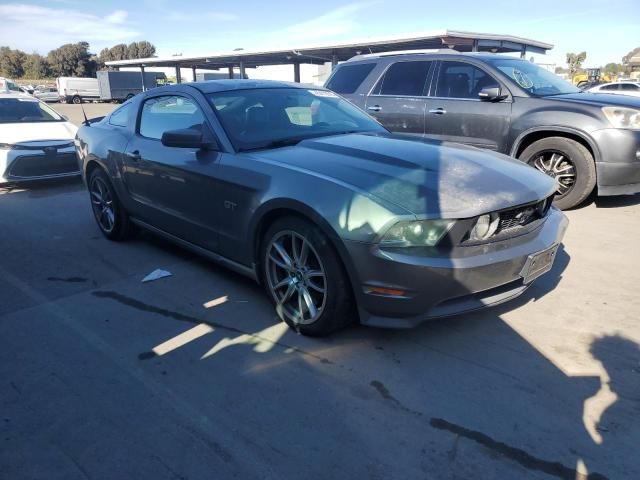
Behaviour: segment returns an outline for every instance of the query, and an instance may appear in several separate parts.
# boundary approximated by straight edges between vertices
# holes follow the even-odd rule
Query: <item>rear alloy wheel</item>
[[[127,214],[121,205],[109,180],[105,172],[101,168],[96,168],[91,172],[88,182],[91,204],[95,219],[102,233],[108,238],[112,240],[123,240],[129,237],[132,231],[132,227]]]
[[[82,102],[82,101],[81,97],[78,96],[74,96],[72,99],[72,103],[75,104],[81,104]]]
[[[325,335],[345,326],[355,317],[352,307],[350,286],[342,265],[335,251],[324,234],[315,226],[299,218],[291,217],[278,220],[268,229],[262,249],[262,261],[265,286],[275,303],[277,315],[292,328],[305,335],[316,336]]]
[[[561,209],[568,209],[576,206],[585,201],[594,190],[596,183],[596,175],[594,159],[588,149],[578,142],[564,137],[549,137],[534,142],[522,152],[520,159],[542,172],[556,180],[557,188],[554,204]]]

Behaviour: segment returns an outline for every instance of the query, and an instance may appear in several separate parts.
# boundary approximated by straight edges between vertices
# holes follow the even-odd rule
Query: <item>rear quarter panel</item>
[[[106,119],[88,126],[84,125],[78,130],[76,137],[76,150],[82,175],[86,182],[87,168],[92,161],[101,166],[109,175],[121,201],[128,207],[130,202],[125,188],[122,183],[121,169],[122,165],[122,156],[129,140],[129,133],[124,129],[111,126]]]

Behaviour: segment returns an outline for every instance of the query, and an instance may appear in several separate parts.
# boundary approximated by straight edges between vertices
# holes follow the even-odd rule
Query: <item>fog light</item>
[[[636,153],[636,159],[639,160],[640,160],[640,150],[637,150]]]
[[[470,233],[470,240],[483,240],[487,239],[493,235],[496,231],[498,227],[499,221],[499,215],[495,213],[488,214],[482,215],[476,220],[476,223]]]

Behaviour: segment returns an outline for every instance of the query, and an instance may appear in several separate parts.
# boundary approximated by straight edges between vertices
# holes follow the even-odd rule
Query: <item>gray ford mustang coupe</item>
[[[391,135],[385,128],[341,97],[325,89],[278,82],[243,80],[223,80],[156,88],[132,98],[103,119],[87,122],[77,133],[76,148],[98,226],[107,238],[120,241],[128,236],[134,226],[145,228],[243,273],[262,283],[274,302],[279,318],[305,335],[324,335],[357,320],[366,325],[407,328],[427,319],[463,313],[506,301],[520,295],[535,279],[550,269],[569,221],[551,205],[556,185],[550,177],[506,156],[457,145],[428,142]]]

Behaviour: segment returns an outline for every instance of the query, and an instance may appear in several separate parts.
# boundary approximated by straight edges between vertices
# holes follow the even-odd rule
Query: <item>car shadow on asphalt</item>
[[[640,194],[633,195],[616,196],[596,197],[595,204],[597,208],[614,208],[631,206],[635,205],[640,204]]]
[[[638,410],[629,367],[619,367],[620,362],[638,366],[637,345],[627,338],[610,336],[592,340],[591,353],[604,366],[605,375],[573,375],[565,371],[501,318],[504,313],[539,299],[556,288],[571,257],[561,248],[552,270],[534,283],[521,297],[511,302],[479,312],[431,321],[413,330],[389,330],[355,327],[321,339],[299,336],[275,320],[267,321],[260,331],[249,331],[239,322],[216,331],[180,347],[182,354],[198,356],[207,364],[230,367],[245,394],[267,404],[306,403],[309,409],[290,408],[271,413],[270,424],[278,425],[278,435],[269,439],[271,448],[287,452],[287,442],[279,438],[307,438],[301,428],[305,415],[320,415],[326,405],[337,404],[353,412],[340,423],[313,427],[318,438],[348,435],[365,450],[364,460],[374,462],[375,457],[389,460],[388,445],[406,443],[406,437],[422,446],[419,431],[445,438],[445,451],[428,455],[418,453],[407,459],[411,468],[388,463],[381,472],[387,477],[412,468],[451,474],[440,478],[458,478],[473,474],[468,458],[457,452],[478,449],[492,459],[490,478],[513,474],[512,468],[527,470],[534,476],[540,473],[563,479],[594,479],[617,478],[621,472],[635,471],[636,466],[628,465],[632,446],[638,435],[632,414]],[[224,270],[225,279],[250,289],[251,294],[262,295],[260,288],[240,275]],[[171,250],[185,259],[196,261],[200,258],[153,237],[152,243]],[[153,308],[149,311],[193,323],[195,329],[201,319]],[[315,460],[324,465],[340,460],[321,449]],[[363,428],[364,416],[375,418],[380,407],[388,411],[388,420],[376,419]],[[277,392],[264,390],[260,384],[280,378],[283,382]],[[256,422],[250,413],[233,410],[236,421]],[[562,335],[563,313],[559,311],[554,321],[559,329],[549,335]],[[603,408],[601,400],[617,389],[618,399]],[[342,388],[344,372],[359,380]],[[207,263],[212,275],[220,275],[222,267]],[[286,380],[292,369],[297,372],[294,384]],[[314,392],[314,401],[300,397],[306,392]],[[171,363],[171,352],[161,360]],[[257,306],[269,308],[266,299]],[[371,437],[385,437],[386,444]],[[616,380],[607,384],[607,374]],[[219,402],[218,393],[210,392]]]
[[[52,179],[8,184],[0,186],[0,195],[17,194],[23,194],[30,197],[41,198],[53,197],[79,191],[85,189],[84,184],[79,176],[57,179]]]

